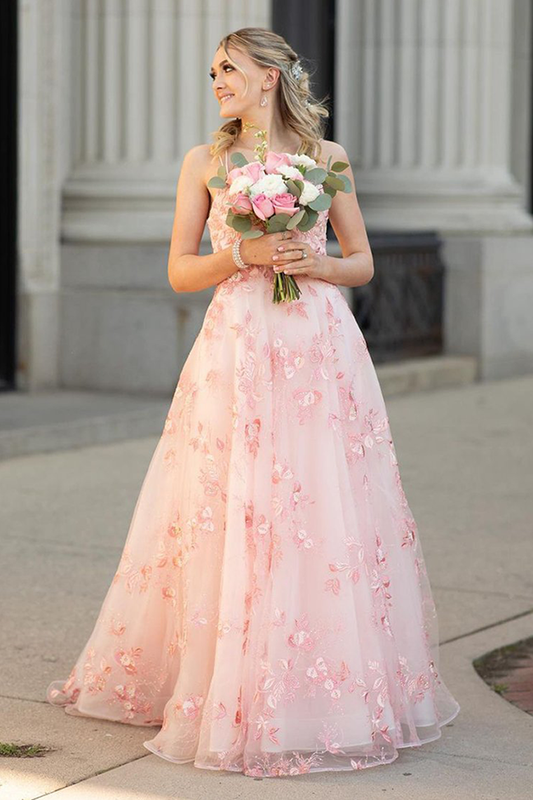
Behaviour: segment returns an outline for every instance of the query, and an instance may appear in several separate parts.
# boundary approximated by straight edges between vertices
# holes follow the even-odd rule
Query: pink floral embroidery
[[[46,698],[71,712],[142,726],[161,726],[144,744],[152,753],[201,767],[238,771],[253,777],[291,776],[332,769],[361,770],[396,760],[399,747],[415,747],[438,738],[442,724],[450,721],[460,708],[439,676],[436,614],[417,527],[404,492],[387,413],[365,340],[341,290],[329,282],[301,274],[299,302],[272,304],[273,269],[269,263],[235,271],[216,286],[199,334],[183,367],[131,523],[130,530],[97,623],[67,680],[51,683]],[[230,246],[239,234],[226,225],[225,191],[216,194],[207,223],[215,252]],[[310,231],[292,233],[319,253],[326,253],[327,210]]]

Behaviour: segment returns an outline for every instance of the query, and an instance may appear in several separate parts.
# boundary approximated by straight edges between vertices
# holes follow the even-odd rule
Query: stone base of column
[[[481,379],[498,379],[533,373],[533,316],[531,312],[531,299],[533,295],[533,235],[471,235],[443,235],[444,242],[442,256],[446,265],[445,278],[445,351],[450,354],[467,354],[477,356]]]
[[[16,385],[18,390],[33,391],[55,388],[59,385],[59,362],[58,358],[59,346],[59,295],[56,287],[49,289],[23,289],[19,291],[18,298]]]
[[[125,170],[112,169],[107,179],[100,175],[86,176],[69,179],[64,188],[61,232],[62,240],[69,242],[148,242],[169,243],[174,214],[177,173],[169,167],[167,171],[173,177],[158,177],[146,169],[146,175],[128,176]]]
[[[63,388],[129,392],[136,394],[160,396],[175,389],[182,368],[202,324],[214,287],[202,291],[176,294],[169,285],[167,276],[168,234],[164,244],[136,244],[64,243],[61,248],[62,282],[60,296],[61,324],[60,384]],[[200,255],[211,251],[207,243],[201,243]]]
[[[468,175],[463,171],[455,176],[447,170],[441,174],[437,172],[419,174],[415,171],[400,173],[397,169],[391,170],[380,169],[378,175],[365,170],[355,174],[356,188],[364,213],[365,222],[369,228],[395,230],[437,230],[444,233],[463,232],[495,232],[508,233],[533,231],[533,218],[524,209],[523,188],[509,178],[507,174],[487,176],[474,172]]]

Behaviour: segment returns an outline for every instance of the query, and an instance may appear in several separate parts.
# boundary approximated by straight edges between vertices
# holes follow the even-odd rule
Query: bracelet
[[[244,262],[240,254],[240,247],[242,239],[238,238],[240,239],[236,239],[233,245],[232,250],[233,261],[239,269],[243,269],[250,266]]]

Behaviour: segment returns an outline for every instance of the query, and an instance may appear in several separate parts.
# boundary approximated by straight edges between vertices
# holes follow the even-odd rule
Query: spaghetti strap
[[[227,173],[229,171],[228,167],[227,150],[225,152],[225,167]],[[222,160],[222,158],[219,154],[219,160],[222,167],[224,164]]]

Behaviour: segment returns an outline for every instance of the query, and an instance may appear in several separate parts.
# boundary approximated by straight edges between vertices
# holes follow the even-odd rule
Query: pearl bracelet
[[[244,262],[240,254],[240,246],[243,239],[236,239],[233,245],[232,250],[233,261],[239,269],[243,269],[250,266]]]

